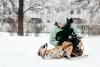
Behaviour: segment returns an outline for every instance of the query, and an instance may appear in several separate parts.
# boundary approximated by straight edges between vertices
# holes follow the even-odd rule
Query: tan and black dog
[[[56,46],[55,48],[47,50],[48,46],[48,44],[47,43],[39,48],[38,55],[42,57],[44,59],[59,59],[65,57],[63,56],[67,56],[69,60],[70,58],[71,60],[71,55],[73,48],[73,46],[71,42],[64,42],[63,41],[62,46]]]

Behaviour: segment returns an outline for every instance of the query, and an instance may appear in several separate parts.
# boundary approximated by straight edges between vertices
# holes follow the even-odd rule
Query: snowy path
[[[47,34],[43,35],[38,36],[40,37],[29,36],[31,37],[24,37],[12,36],[14,37],[6,36],[0,36],[0,67],[59,67],[63,66],[64,67],[64,66],[69,67],[98,67],[100,66],[99,62],[100,58],[100,52],[99,54],[100,48],[100,44],[99,46],[100,40],[100,36],[98,37],[89,37],[83,38],[83,43],[88,46],[89,52],[89,57],[80,59],[76,59],[68,60],[64,58],[63,59],[55,60],[44,60],[39,56],[37,54],[38,48],[42,45],[47,42],[48,43],[49,43],[48,41],[49,35]],[[49,48],[52,48],[53,46],[49,44]]]

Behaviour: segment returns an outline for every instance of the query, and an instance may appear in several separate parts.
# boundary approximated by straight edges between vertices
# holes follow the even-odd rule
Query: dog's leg
[[[59,52],[58,51],[55,53],[56,59],[60,59],[61,57]]]
[[[67,56],[68,59],[70,60],[71,59],[70,52],[68,52],[64,55]]]
[[[69,46],[65,49],[63,50],[65,51],[67,58],[68,56],[69,61],[71,59],[71,55],[73,47],[71,46]]]

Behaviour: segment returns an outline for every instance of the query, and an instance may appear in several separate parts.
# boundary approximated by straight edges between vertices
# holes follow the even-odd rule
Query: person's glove
[[[58,46],[61,46],[62,44],[62,42],[60,40],[58,43]]]
[[[82,39],[82,37],[77,37],[78,39]]]
[[[74,34],[72,35],[71,35],[73,39],[76,38],[78,37],[76,36],[78,35]]]

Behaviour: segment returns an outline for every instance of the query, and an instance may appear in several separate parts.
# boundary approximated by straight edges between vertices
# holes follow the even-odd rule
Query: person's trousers
[[[73,45],[73,49],[78,47],[80,40],[77,38],[73,38],[71,41]]]

